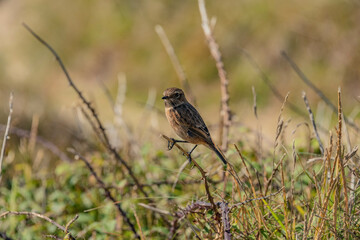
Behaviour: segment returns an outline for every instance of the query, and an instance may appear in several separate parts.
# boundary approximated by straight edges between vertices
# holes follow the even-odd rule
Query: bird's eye
[[[179,93],[175,93],[175,98],[180,98],[180,94]]]

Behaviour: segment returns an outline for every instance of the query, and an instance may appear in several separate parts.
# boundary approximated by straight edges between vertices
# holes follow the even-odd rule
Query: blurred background
[[[121,79],[120,84],[126,85],[126,93],[121,115],[132,131],[147,129],[144,124],[149,124],[158,131],[173,136],[163,115],[162,91],[168,87],[181,86],[168,56],[155,30],[157,23],[163,27],[187,75],[191,88],[196,95],[198,108],[209,125],[216,125],[219,120],[220,97],[219,80],[214,61],[210,54],[203,34],[197,1],[188,0],[178,1],[121,1],[117,0],[103,1],[18,1],[0,0],[0,115],[1,123],[5,125],[8,112],[8,100],[10,92],[14,92],[14,105],[13,126],[30,130],[34,117],[39,120],[38,134],[65,148],[73,137],[76,126],[77,107],[80,102],[68,83],[53,55],[27,32],[22,23],[26,23],[58,52],[74,81],[99,112],[100,118],[105,122],[113,122],[114,111],[112,105],[118,94],[119,76],[126,76],[126,84]],[[313,110],[321,109],[318,117],[331,118],[331,112],[313,91],[302,82],[281,54],[283,50],[294,60],[310,80],[336,105],[338,85],[342,88],[344,111],[354,119],[358,116],[360,44],[359,40],[360,30],[360,6],[358,2],[349,0],[287,1],[230,0],[221,2],[215,1],[206,1],[209,17],[217,18],[214,33],[221,50],[230,82],[229,88],[231,100],[230,105],[234,115],[234,121],[247,128],[256,129],[260,124],[264,134],[273,137],[281,104],[263,80],[259,68],[283,96],[290,91],[289,100],[306,114],[306,110],[300,92],[306,91]],[[289,109],[285,107],[286,116],[293,119],[294,126],[305,119]],[[256,89],[259,120],[257,123],[253,112],[253,102],[252,85]],[[153,104],[155,109],[144,112],[146,102]],[[156,131],[142,137],[158,136]],[[325,128],[332,127],[330,121]]]
[[[161,133],[175,137],[165,118],[162,94],[167,87],[180,87],[180,82],[168,55],[155,30],[155,26],[162,25],[187,76],[191,90],[195,94],[197,107],[208,126],[216,143],[219,135],[220,83],[215,63],[210,53],[203,33],[197,0],[172,1],[166,0],[48,1],[42,0],[20,1],[0,0],[0,127],[2,140],[9,109],[9,94],[14,92],[14,106],[10,135],[2,168],[3,176],[0,186],[0,211],[34,211],[46,214],[64,226],[77,213],[81,217],[71,226],[78,237],[86,239],[113,239],[117,236],[132,240],[132,235],[123,224],[112,203],[106,200],[102,189],[82,162],[74,160],[67,148],[72,147],[89,159],[95,170],[116,197],[135,223],[133,208],[138,212],[146,237],[169,235],[169,229],[162,219],[136,204],[148,202],[135,186],[128,173],[101,144],[82,111],[83,105],[69,84],[54,56],[21,25],[25,23],[54,48],[62,59],[75,84],[96,109],[113,146],[130,166],[141,183],[147,184],[146,189],[155,206],[171,212],[205,196],[198,171],[184,164],[186,160],[178,150],[167,151],[167,142],[159,137]],[[224,1],[206,0],[207,13],[214,24],[214,34],[221,51],[229,80],[230,108],[233,114],[233,124],[230,130],[228,159],[238,170],[244,182],[249,181],[233,145],[237,145],[252,167],[253,179],[272,175],[274,163],[286,151],[285,172],[294,174],[292,155],[295,148],[301,162],[320,155],[319,145],[315,139],[301,92],[306,92],[325,147],[329,145],[329,131],[335,132],[336,115],[313,90],[302,81],[282,54],[283,50],[295,62],[310,80],[336,107],[338,86],[342,89],[343,111],[348,118],[359,124],[360,54],[360,3],[354,0],[296,0],[290,1],[230,0]],[[52,225],[38,220],[24,221],[18,215],[1,219],[0,232],[18,239],[37,239],[47,233],[60,235]],[[207,149],[199,147],[194,156],[211,176],[213,190],[222,193],[223,168],[219,160]],[[295,183],[298,205],[308,209],[307,198],[313,204],[315,186],[304,176]],[[359,142],[358,131],[346,124],[349,134],[343,134],[347,154]],[[284,123],[281,136],[275,141],[281,107],[285,96],[290,93],[282,113]],[[190,239],[193,230],[185,226],[179,233],[179,238]],[[253,110],[254,98],[252,88],[256,91],[257,119]],[[234,201],[241,201],[229,193],[235,193],[229,183],[228,193]],[[279,177],[271,190],[275,191],[281,182]],[[285,174],[286,182],[290,183],[290,174]]]

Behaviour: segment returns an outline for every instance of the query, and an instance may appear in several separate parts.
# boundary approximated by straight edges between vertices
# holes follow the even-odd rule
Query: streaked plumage
[[[221,152],[213,142],[209,131],[201,116],[197,110],[188,102],[182,90],[178,88],[169,88],[164,91],[162,100],[163,99],[165,103],[165,110],[166,116],[171,126],[174,130],[177,135],[187,142],[192,143],[197,145],[202,144],[214,151],[223,162],[227,164],[223,154]]]

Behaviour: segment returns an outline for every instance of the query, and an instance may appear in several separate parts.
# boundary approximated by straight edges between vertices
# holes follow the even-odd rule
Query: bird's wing
[[[190,134],[193,134],[202,138],[207,141],[207,142],[212,143],[210,133],[207,127],[202,118],[196,109],[190,104],[181,104],[183,105],[179,105],[176,109],[178,113],[181,117],[177,119],[180,121],[180,124],[187,126],[190,132]]]

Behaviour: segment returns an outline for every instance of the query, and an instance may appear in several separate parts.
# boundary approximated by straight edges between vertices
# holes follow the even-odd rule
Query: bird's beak
[[[164,100],[170,98],[167,96],[165,96],[161,98]]]

